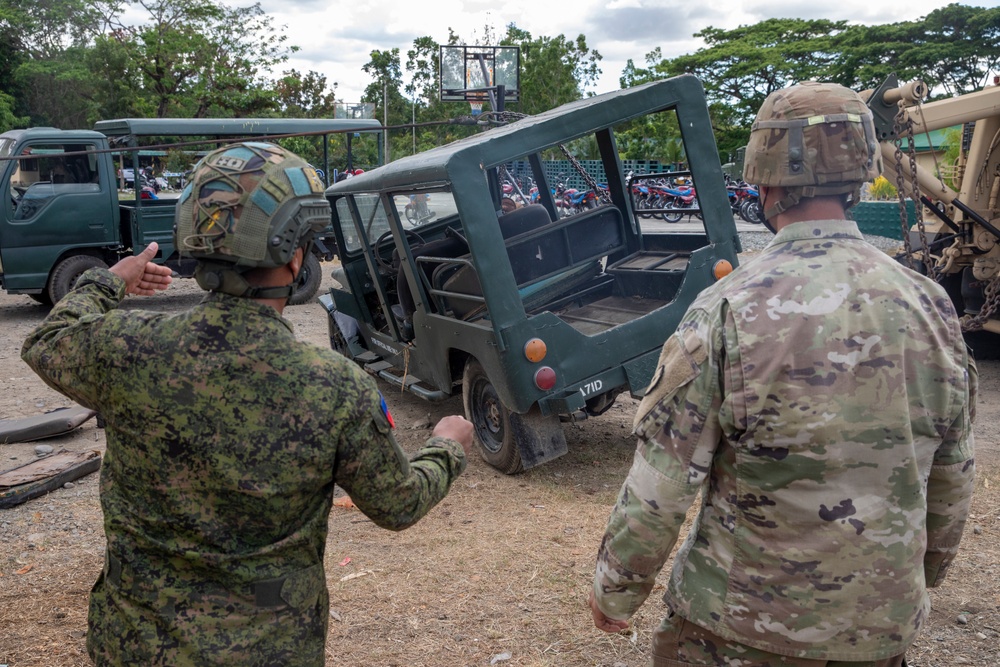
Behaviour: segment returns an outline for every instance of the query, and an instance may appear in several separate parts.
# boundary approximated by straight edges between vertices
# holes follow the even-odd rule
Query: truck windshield
[[[35,216],[54,198],[64,195],[75,195],[99,192],[98,173],[93,154],[67,156],[63,153],[79,153],[96,149],[94,144],[46,144],[31,144],[20,153],[32,157],[18,161],[10,177],[9,188],[15,209],[13,220],[26,220]]]
[[[383,208],[379,204],[379,193],[361,193],[353,196],[353,200],[357,207],[361,218],[361,225],[368,239],[372,242],[389,229],[388,224]],[[344,238],[344,251],[349,252],[355,252],[361,248],[360,238],[354,223],[353,217],[350,210],[348,197],[342,197],[336,201],[335,206],[337,224],[341,227]]]
[[[453,194],[449,192],[413,192],[393,195],[393,203],[405,230],[427,225],[457,214],[457,208]]]

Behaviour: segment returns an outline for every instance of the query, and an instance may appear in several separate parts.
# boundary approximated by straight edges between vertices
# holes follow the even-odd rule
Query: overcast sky
[[[373,2],[338,0],[260,0],[263,10],[274,17],[277,26],[286,25],[290,43],[301,47],[285,65],[303,71],[314,70],[326,75],[329,84],[337,83],[337,100],[357,103],[371,79],[362,69],[372,50],[400,49],[401,64],[405,69],[406,53],[415,38],[428,35],[439,43],[447,42],[449,27],[467,44],[483,43],[484,26],[491,25],[495,34],[503,35],[509,22],[537,37],[565,35],[570,40],[583,33],[590,48],[602,54],[600,82],[594,92],[617,90],[621,73],[628,59],[643,67],[645,54],[660,46],[665,58],[695,51],[701,44],[691,36],[705,27],[732,28],[774,17],[811,19],[822,18],[872,24],[919,19],[947,2],[931,0],[912,0],[901,2],[874,2],[870,0],[843,0],[834,3],[810,0],[580,0],[556,2],[533,0],[508,0],[504,2],[428,0],[384,0]],[[963,1],[968,6],[997,6],[1000,0]]]

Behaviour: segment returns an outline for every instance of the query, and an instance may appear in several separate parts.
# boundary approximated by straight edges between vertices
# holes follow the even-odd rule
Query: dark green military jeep
[[[685,76],[577,101],[384,166],[328,188],[342,265],[334,274],[341,286],[320,299],[328,311],[331,346],[383,379],[430,400],[440,400],[462,391],[466,415],[474,424],[483,458],[501,472],[515,473],[566,453],[560,415],[603,414],[623,391],[640,397],[651,380],[660,348],[696,295],[737,264],[738,239],[701,84],[695,77]],[[697,230],[675,233],[665,223],[644,232],[634,201],[643,177],[624,176],[615,135],[658,113],[675,114],[700,205]],[[591,204],[567,212],[546,175],[544,156],[557,155],[561,146],[584,146],[599,155],[607,183],[588,177]],[[504,214],[502,177],[513,163],[529,165],[539,196]]]

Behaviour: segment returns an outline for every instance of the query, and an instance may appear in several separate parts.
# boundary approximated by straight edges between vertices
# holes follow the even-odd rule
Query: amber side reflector
[[[527,359],[532,362],[535,363],[542,361],[545,357],[547,353],[547,347],[543,340],[539,338],[534,338],[526,342],[524,349],[524,354]]]
[[[730,274],[733,270],[732,264],[727,260],[722,259],[716,262],[713,268],[713,274],[716,280],[718,280]]]

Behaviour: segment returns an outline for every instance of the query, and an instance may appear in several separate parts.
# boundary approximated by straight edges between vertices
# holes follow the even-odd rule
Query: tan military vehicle
[[[979,359],[1000,357],[1000,86],[997,81],[979,92],[923,104],[929,90],[924,82],[917,80],[901,85],[893,75],[874,90],[861,93],[873,112],[888,180],[916,203],[916,220],[902,220],[906,262],[936,279],[947,289],[963,319],[963,328]],[[956,165],[937,164],[931,169],[917,164],[914,139],[924,133],[952,127],[962,127],[959,157]]]

